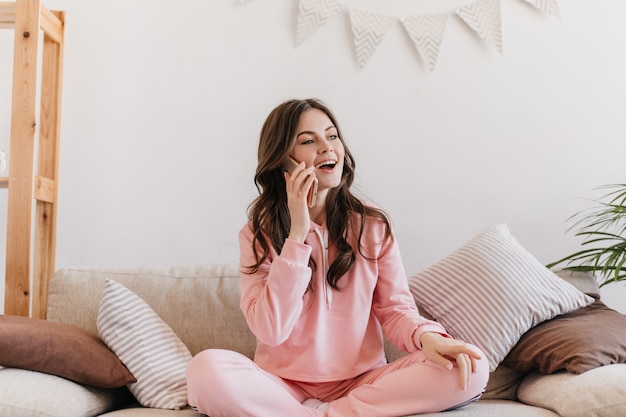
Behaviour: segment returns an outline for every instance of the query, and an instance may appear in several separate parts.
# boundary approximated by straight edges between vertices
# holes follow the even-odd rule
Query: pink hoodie
[[[261,368],[283,378],[303,382],[322,382],[347,380],[385,363],[382,332],[402,350],[412,352],[418,349],[413,340],[414,334],[430,331],[446,334],[443,327],[420,316],[408,288],[406,275],[395,238],[384,241],[384,224],[378,219],[368,218],[362,240],[365,255],[376,260],[370,262],[357,252],[354,265],[339,281],[340,291],[333,290],[324,279],[329,266],[337,253],[334,247],[327,250],[327,229],[312,222],[305,244],[287,239],[280,254],[272,250],[269,258],[255,274],[246,274],[246,266],[253,264],[255,260],[252,248],[253,234],[248,224],[240,230],[241,274],[241,307],[250,328],[257,338],[257,346],[254,360]],[[351,247],[356,248],[357,228],[347,237]],[[307,264],[311,255],[317,267],[314,272]],[[312,290],[306,290],[312,278]]]

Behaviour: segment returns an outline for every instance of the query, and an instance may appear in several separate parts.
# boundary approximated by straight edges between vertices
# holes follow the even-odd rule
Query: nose
[[[331,142],[327,140],[325,140],[319,143],[321,143],[319,150],[319,153],[323,154],[325,153],[334,152],[334,149]]]

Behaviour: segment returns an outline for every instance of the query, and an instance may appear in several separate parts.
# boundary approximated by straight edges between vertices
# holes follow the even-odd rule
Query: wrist
[[[429,331],[425,331],[418,335],[416,342],[416,346],[419,348],[423,348],[424,344],[428,344],[428,340],[434,333]]]
[[[450,338],[449,334],[439,332],[437,331],[427,330],[418,335],[417,331],[416,334],[417,338],[414,341],[416,345],[419,349],[423,348],[424,344],[428,344],[433,341],[438,337],[445,338]]]
[[[290,234],[287,238],[291,240],[293,240],[300,243],[304,243],[306,236],[307,235],[302,236],[298,234]]]

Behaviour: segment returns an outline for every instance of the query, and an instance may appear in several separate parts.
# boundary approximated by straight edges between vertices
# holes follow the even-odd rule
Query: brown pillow
[[[123,386],[136,381],[134,377],[111,350],[98,338],[75,326],[44,320],[18,316],[0,315],[0,366],[18,368],[46,373],[66,378],[79,383],[104,388],[114,388]]]
[[[608,307],[599,300],[578,310],[541,323],[527,332],[510,352],[503,362],[513,369],[523,372],[535,370],[542,374],[551,374],[563,369],[571,373],[580,374],[597,367],[617,363],[626,363],[626,316]]]

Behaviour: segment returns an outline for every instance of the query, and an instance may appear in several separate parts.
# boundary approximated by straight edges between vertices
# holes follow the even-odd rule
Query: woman
[[[262,128],[255,181],[260,193],[249,209],[249,222],[240,230],[241,274],[241,308],[258,343],[253,361],[235,352],[213,349],[201,352],[191,362],[187,371],[189,404],[210,417],[400,416],[443,410],[460,406],[479,397],[488,380],[488,365],[479,349],[450,337],[442,326],[420,316],[409,290],[398,247],[387,215],[380,209],[361,201],[350,192],[356,164],[344,141],[334,116],[321,101],[309,99],[285,101],[271,112]],[[385,361],[382,332],[401,349],[411,353],[389,364]],[[291,173],[284,171],[289,157],[300,162]],[[307,196],[317,181],[317,199],[309,205]]]

